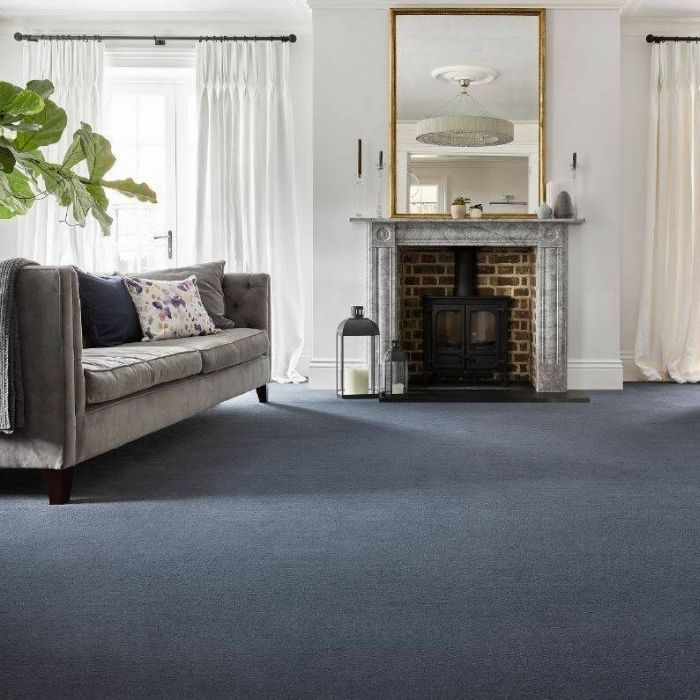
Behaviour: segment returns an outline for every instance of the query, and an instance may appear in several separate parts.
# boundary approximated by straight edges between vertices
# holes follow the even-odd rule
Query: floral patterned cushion
[[[124,276],[124,282],[136,308],[145,341],[208,335],[220,333],[204,307],[200,296],[195,275],[180,281],[158,281]]]

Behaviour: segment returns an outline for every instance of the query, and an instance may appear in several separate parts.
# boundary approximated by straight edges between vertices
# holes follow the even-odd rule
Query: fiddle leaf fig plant
[[[48,80],[32,80],[23,88],[0,81],[0,219],[7,219],[26,214],[37,200],[52,195],[66,210],[71,222],[82,227],[90,215],[97,221],[104,235],[109,235],[112,220],[107,211],[109,203],[107,191],[111,190],[143,202],[157,203],[156,193],[146,183],[137,183],[131,178],[110,180],[106,176],[116,161],[109,141],[84,122],[73,134],[73,140],[61,162],[55,163],[47,161],[40,149],[59,142],[67,125],[66,112],[49,98],[54,92],[54,85]],[[80,165],[80,173],[75,170]]]

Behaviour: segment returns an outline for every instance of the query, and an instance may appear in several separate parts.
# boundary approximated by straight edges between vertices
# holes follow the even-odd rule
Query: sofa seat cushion
[[[202,361],[202,372],[207,373],[242,364],[270,352],[270,342],[266,331],[248,328],[236,328],[224,330],[216,335],[175,339],[156,342],[160,346],[166,346],[197,350],[201,353]]]
[[[96,404],[114,400],[145,390],[157,385],[181,379],[198,374],[202,371],[202,357],[196,349],[190,349],[179,346],[169,347],[159,341],[148,345],[141,343],[132,343],[110,348],[87,348],[83,350],[82,360],[86,387],[86,399],[88,404]]]

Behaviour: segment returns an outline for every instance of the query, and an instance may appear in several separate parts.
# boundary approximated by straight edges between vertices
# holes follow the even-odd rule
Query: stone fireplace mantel
[[[567,317],[568,295],[568,230],[570,225],[582,224],[583,220],[556,219],[540,220],[532,218],[496,219],[395,218],[387,219],[354,218],[350,221],[364,223],[366,230],[368,251],[367,258],[367,315],[377,321],[382,334],[380,356],[399,335],[399,315],[397,305],[397,250],[402,247],[438,247],[461,246],[492,247],[530,247],[536,249],[536,340],[534,353],[535,373],[535,389],[540,392],[562,392],[567,390]]]

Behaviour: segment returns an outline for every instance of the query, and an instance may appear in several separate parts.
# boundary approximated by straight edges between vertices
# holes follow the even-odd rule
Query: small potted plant
[[[471,199],[459,196],[453,200],[451,207],[451,215],[453,219],[461,219],[466,218],[466,205]]]
[[[470,218],[481,218],[483,214],[483,204],[478,204],[471,206],[469,210],[469,214]]]

